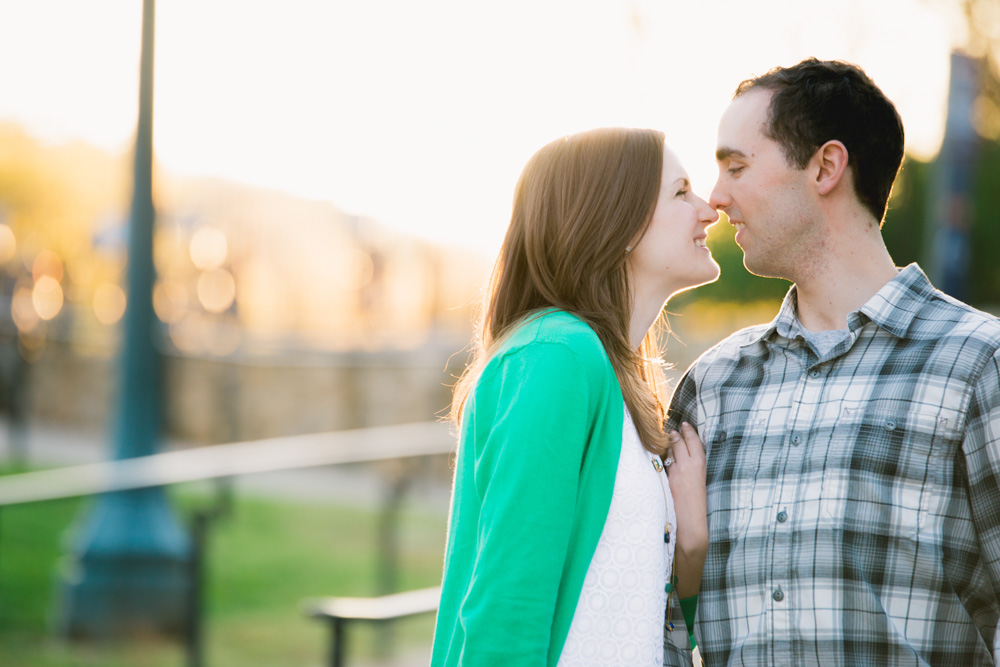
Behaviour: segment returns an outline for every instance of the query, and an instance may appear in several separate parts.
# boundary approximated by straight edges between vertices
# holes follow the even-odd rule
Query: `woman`
[[[716,279],[720,271],[705,244],[707,228],[717,221],[717,213],[691,191],[686,173],[660,131],[612,128],[580,133],[551,142],[530,159],[517,184],[511,221],[491,280],[474,359],[457,388],[451,414],[460,427],[460,440],[432,665],[661,665],[666,592],[687,599],[697,594],[707,543],[704,447],[690,426],[668,437],[662,429],[665,404],[656,341],[650,330],[669,296]]]

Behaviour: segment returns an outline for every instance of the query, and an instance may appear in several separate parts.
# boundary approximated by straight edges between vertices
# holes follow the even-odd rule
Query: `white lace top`
[[[626,408],[623,429],[623,440],[610,508],[600,539],[586,576],[564,648],[558,664],[562,667],[573,667],[589,665],[632,667],[641,666],[662,667],[664,620],[666,598],[665,587],[676,541],[676,516],[665,471],[655,469],[653,461],[656,457],[642,447],[635,427]],[[668,521],[671,533],[670,542],[664,543],[664,526]]]

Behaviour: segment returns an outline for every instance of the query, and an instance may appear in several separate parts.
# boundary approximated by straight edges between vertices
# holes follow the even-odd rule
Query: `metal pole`
[[[161,487],[102,495],[78,525],[64,580],[58,630],[66,638],[108,638],[150,635],[184,637],[190,581],[188,565],[191,554],[191,541],[174,515]],[[155,213],[152,197],[152,132],[153,108],[154,0],[143,0],[139,109],[135,149],[134,188],[129,225],[128,302],[124,318],[124,338],[120,361],[119,395],[114,435],[113,457],[120,459],[157,453],[161,423],[161,362],[156,343],[157,323],[151,302],[155,275],[153,260],[153,236]]]

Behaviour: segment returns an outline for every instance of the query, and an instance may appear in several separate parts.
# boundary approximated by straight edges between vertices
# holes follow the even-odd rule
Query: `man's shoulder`
[[[996,316],[978,309],[936,288],[915,262],[899,270],[897,278],[889,282],[866,306],[864,312],[896,336],[916,342],[925,341],[941,349],[940,343],[961,342],[969,338],[972,342],[996,349],[1000,344],[1000,321]]]
[[[671,401],[668,426],[672,429],[679,428],[680,420],[686,419],[694,423],[697,411],[695,406],[698,401],[714,394],[720,386],[746,356],[753,355],[759,348],[755,344],[765,336],[774,323],[767,323],[750,326],[734,332],[705,351],[693,362],[675,389]]]
[[[773,327],[773,323],[764,323],[746,327],[738,330],[709,348],[694,362],[693,366],[704,366],[726,361],[737,359],[744,354],[747,348],[761,339],[769,329]]]
[[[923,306],[916,314],[913,320],[910,333],[913,337],[939,341],[944,340],[975,342],[996,349],[1000,348],[1000,319],[996,316],[978,309],[936,289],[932,296],[924,302]]]

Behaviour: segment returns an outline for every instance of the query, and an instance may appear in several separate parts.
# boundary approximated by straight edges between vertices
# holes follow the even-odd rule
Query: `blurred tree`
[[[57,193],[64,191],[62,185],[43,164],[36,143],[15,126],[3,125],[0,130],[0,203],[6,214],[6,222],[22,240],[29,230],[38,230],[44,228],[44,221],[59,213]]]
[[[1000,134],[1000,3],[996,0],[925,0],[929,5],[940,10],[943,18],[951,21],[953,32],[952,76],[947,127],[941,151],[932,163],[926,165],[907,158],[895,189],[883,235],[896,262],[901,265],[918,260],[938,287],[964,300],[987,308],[1000,302],[1000,276],[992,256],[1000,237],[991,216],[998,203],[995,191]]]
[[[1000,140],[1000,3],[996,0],[959,0],[966,29],[966,33],[961,43],[962,49],[971,56],[981,60],[983,64],[980,70],[981,82],[980,96],[973,111],[972,122],[977,131],[987,140]]]
[[[967,301],[980,307],[994,309],[1000,306],[1000,263],[996,262],[996,252],[1000,245],[1000,225],[995,224],[996,211],[1000,209],[1000,191],[997,187],[997,176],[1000,172],[1000,141],[990,141],[982,146],[972,187],[969,216],[971,235]],[[934,165],[907,158],[896,184],[882,231],[887,246],[896,264],[902,266],[914,261],[922,261],[928,244],[926,220],[929,214],[927,194]]]
[[[996,222],[996,213],[1000,208],[1000,191],[997,187],[998,177],[1000,173],[1000,141],[990,141],[981,148],[978,169],[975,176],[971,216],[971,244],[970,301],[994,312],[1000,305],[1000,264],[996,260],[997,250],[1000,246],[1000,226]]]
[[[42,248],[52,250],[65,261],[90,245],[94,223],[109,210],[118,208],[127,193],[123,184],[124,166],[121,159],[79,142],[53,146],[45,145],[28,135],[19,126],[4,122],[0,126],[0,206],[5,210],[8,223],[21,243],[27,242],[27,247],[20,246],[19,254],[29,263]]]
[[[926,193],[929,183],[931,164],[906,157],[893,189],[882,231],[882,236],[891,255],[897,266],[902,266],[921,261],[924,255],[926,229]]]
[[[973,108],[972,124],[985,140],[1000,140],[1000,2],[996,0],[924,0],[931,6],[939,9],[944,17],[952,22],[954,47],[982,63],[979,73],[981,79],[980,94]]]

